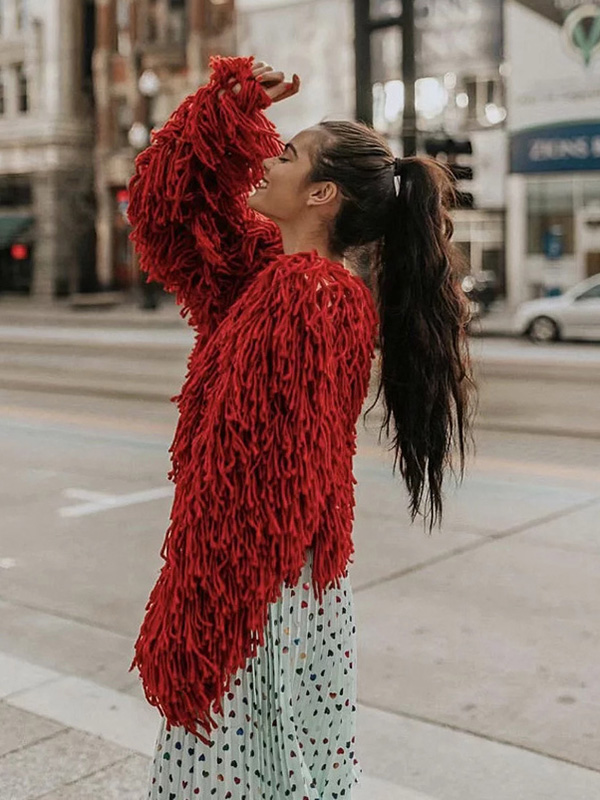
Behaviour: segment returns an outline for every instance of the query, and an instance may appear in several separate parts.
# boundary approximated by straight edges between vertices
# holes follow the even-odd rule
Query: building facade
[[[91,70],[94,22],[94,0],[4,0],[0,5],[0,293],[31,294],[42,300],[83,289],[94,280],[95,243],[94,233],[93,165],[90,156],[93,145],[93,112]]]
[[[354,57],[353,46],[354,28],[352,0],[237,0],[236,9],[238,52],[242,55],[252,55],[285,72],[288,77],[297,72],[303,81],[300,93],[287,102],[272,106],[267,112],[286,141],[304,128],[314,125],[323,119],[348,119],[354,117]]]
[[[569,0],[505,0],[507,56],[510,69],[508,81],[509,122],[511,136],[508,228],[510,301],[513,306],[523,300],[562,290],[600,271],[600,2]]]
[[[101,289],[126,290],[139,283],[138,271],[128,237],[129,229],[126,216],[128,199],[127,186],[134,167],[135,156],[149,143],[149,131],[162,125],[181,101],[207,79],[208,58],[214,54],[231,55],[235,52],[234,7],[233,0],[96,0],[97,22],[93,69],[97,125],[94,157],[97,206],[97,279]]]

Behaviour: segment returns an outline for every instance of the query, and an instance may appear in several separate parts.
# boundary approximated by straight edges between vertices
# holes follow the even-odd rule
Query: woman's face
[[[317,133],[308,129],[299,133],[287,144],[280,156],[264,160],[265,173],[263,182],[259,188],[248,197],[247,204],[251,208],[276,222],[288,222],[298,217],[307,207],[311,190],[314,186],[308,181],[312,168],[310,147],[314,144]]]

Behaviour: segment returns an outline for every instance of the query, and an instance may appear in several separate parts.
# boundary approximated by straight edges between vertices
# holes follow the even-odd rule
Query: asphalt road
[[[0,388],[96,398],[133,399],[148,402],[165,402],[179,390],[192,340],[191,331],[182,325],[164,329],[149,327],[140,329],[52,326],[0,325]],[[600,380],[600,346],[596,344],[560,344],[537,346],[525,341],[480,338],[471,340],[471,349],[480,392],[478,427],[489,430],[562,434],[600,438],[600,416],[597,399]]]
[[[600,357],[593,347],[556,348],[554,362],[541,349],[486,342],[476,356],[482,375],[482,421],[463,485],[449,486],[443,530],[430,536],[408,522],[405,493],[391,473],[391,457],[377,441],[376,419],[359,429],[359,451],[355,460],[357,504],[355,526],[356,556],[352,571],[359,640],[359,688],[362,761],[368,774],[418,790],[438,800],[592,800],[600,795],[600,677],[599,592],[600,433],[596,399]],[[169,514],[168,446],[176,417],[165,397],[176,390],[185,364],[186,343],[156,334],[89,343],[96,335],[86,330],[83,343],[70,334],[13,336],[12,346],[3,346],[0,403],[2,530],[0,538],[0,652],[141,697],[137,677],[127,672],[134,637],[159,566],[159,551]],[[569,362],[569,380],[559,370],[561,358]],[[0,342],[11,337],[0,329]]]

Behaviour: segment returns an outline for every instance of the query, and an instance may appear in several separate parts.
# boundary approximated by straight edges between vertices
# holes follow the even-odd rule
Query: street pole
[[[135,143],[136,155],[148,146],[150,142],[151,118],[151,99],[142,90],[140,79],[144,70],[143,55],[144,50],[140,25],[140,17],[141,11],[139,2],[132,2],[130,6],[130,33],[132,41],[132,57],[135,79],[135,91],[134,124],[147,132],[146,140],[142,143]],[[132,266],[140,291],[140,308],[147,310],[154,310],[158,308],[161,290],[159,284],[153,281],[147,282],[139,267],[139,258],[132,247]]]
[[[404,105],[402,131],[403,151],[403,157],[415,156],[417,152],[417,126],[415,100],[416,65],[415,56],[415,29],[414,0],[402,0],[402,78],[404,86]]]
[[[355,44],[356,112],[356,119],[373,126],[373,108],[371,54],[371,33],[380,30],[401,27],[402,33],[402,56],[401,71],[404,88],[404,104],[402,128],[403,155],[407,157],[417,155],[417,127],[415,103],[416,62],[415,55],[415,23],[414,0],[402,0],[402,16],[393,16],[372,20],[370,14],[370,0],[354,0]]]
[[[370,0],[354,0],[355,42],[355,69],[356,91],[356,119],[372,127],[373,121],[373,111],[370,38],[371,34],[370,11]]]

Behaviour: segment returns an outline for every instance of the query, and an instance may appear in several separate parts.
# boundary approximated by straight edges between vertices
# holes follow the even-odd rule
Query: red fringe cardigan
[[[164,714],[169,727],[179,724],[208,744],[210,734],[231,678],[263,644],[269,604],[279,599],[284,584],[291,586],[298,582],[308,546],[314,549],[313,588],[318,599],[344,575],[353,552],[354,484],[352,458],[356,450],[356,422],[367,392],[378,317],[370,292],[360,279],[314,252],[283,255],[278,227],[246,206],[247,195],[263,174],[263,159],[279,154],[283,145],[262,111],[271,101],[252,75],[252,58],[213,58],[211,81],[183,102],[138,158],[130,187],[129,216],[141,268],[175,294],[197,332],[186,379],[178,398],[179,419],[171,449],[175,496],[161,556],[165,562],[149,598],[130,669],[139,668],[147,700]],[[239,81],[239,95],[230,90]]]

